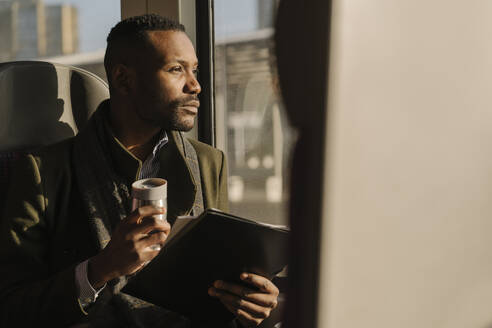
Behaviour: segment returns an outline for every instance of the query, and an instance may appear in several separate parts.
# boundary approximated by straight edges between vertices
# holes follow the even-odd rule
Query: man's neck
[[[146,142],[141,144],[137,143],[132,144],[128,146],[124,144],[128,151],[129,151],[143,162],[145,161],[152,152],[154,148],[154,147],[158,141],[159,133],[156,133],[155,135]]]
[[[161,128],[160,127],[150,126],[139,118],[135,112],[127,109],[112,107],[117,105],[110,102],[110,108],[109,123],[113,132],[120,142],[124,145],[126,149],[143,162],[149,156],[158,140]],[[118,113],[116,116],[115,114],[118,109]]]

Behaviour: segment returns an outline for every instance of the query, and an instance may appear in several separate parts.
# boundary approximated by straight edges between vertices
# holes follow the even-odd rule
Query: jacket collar
[[[197,188],[194,181],[192,173],[183,150],[181,133],[175,131],[168,132],[169,141],[167,145],[162,148],[159,154],[160,166],[159,176],[168,181],[168,221],[172,224],[177,216],[182,215],[189,215],[193,207]]]

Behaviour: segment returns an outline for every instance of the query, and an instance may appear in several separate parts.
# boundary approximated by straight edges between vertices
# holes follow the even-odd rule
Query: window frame
[[[200,96],[201,100],[201,104],[198,119],[198,139],[212,146],[216,147],[215,91],[214,60],[215,62],[214,49],[215,41],[214,36],[215,32],[214,27],[214,0],[196,0],[196,50],[199,63],[199,79],[202,87],[202,91]]]

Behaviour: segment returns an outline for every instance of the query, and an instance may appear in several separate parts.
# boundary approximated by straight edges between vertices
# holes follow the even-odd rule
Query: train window
[[[287,167],[289,152],[294,136],[283,110],[277,85],[273,44],[273,24],[278,0],[213,0],[214,7],[215,101],[215,145],[226,153],[229,161],[229,195],[231,212],[276,224],[287,224],[286,208],[288,193]],[[19,60],[41,60],[76,66],[91,71],[106,80],[103,62],[107,33],[120,19],[121,0],[0,0],[0,62]]]
[[[229,196],[231,212],[248,217],[252,217],[275,224],[287,224],[286,203],[288,192],[287,168],[289,150],[294,134],[290,129],[280,101],[275,64],[273,44],[274,18],[277,5],[275,0],[214,0],[215,41],[215,78],[216,146],[226,152],[229,163]]]
[[[103,1],[93,0],[2,0],[0,6],[0,62],[23,60],[41,60],[77,66],[93,72],[105,79],[104,68],[102,64],[106,45],[106,37],[111,27],[115,25],[120,19],[120,0],[107,0]]]

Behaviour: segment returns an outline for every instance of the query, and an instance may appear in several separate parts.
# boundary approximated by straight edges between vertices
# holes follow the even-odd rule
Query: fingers
[[[278,288],[268,279],[258,275],[249,273],[243,273],[240,277],[243,281],[248,283],[251,287],[223,281],[215,281],[213,286],[208,291],[210,296],[218,298],[228,310],[235,314],[240,322],[245,326],[257,326],[266,318],[270,315],[271,311],[276,307],[278,303],[277,299],[279,292]]]
[[[239,309],[236,314],[238,319],[242,326],[247,327],[254,327],[259,326],[264,319],[265,318],[257,318],[251,315],[251,314]]]
[[[279,292],[278,288],[268,279],[262,276],[256,274],[250,273],[243,273],[240,275],[240,279],[248,283],[257,288],[261,291],[278,296]]]
[[[159,231],[163,232],[167,234],[170,232],[171,227],[169,223],[165,220],[161,220],[151,216],[149,217],[144,217],[140,222],[135,224],[132,228],[132,234],[147,234],[152,231]]]
[[[278,294],[273,291],[270,293],[263,292],[256,289],[249,288],[244,286],[232,283],[221,281],[216,281],[213,286],[216,290],[220,291],[224,291],[237,296],[241,298],[252,302],[261,306],[268,307],[272,309],[277,306],[277,298]]]
[[[126,219],[128,223],[139,223],[139,222],[142,218],[155,215],[163,214],[165,213],[165,209],[164,208],[160,208],[150,205],[146,205],[148,206],[144,206],[140,207],[131,213]]]
[[[137,240],[145,236],[138,236],[143,235],[147,234],[152,231],[162,231],[166,233],[169,233],[171,227],[166,220],[158,220],[155,216],[165,213],[165,209],[156,207],[155,206],[147,205],[139,208],[132,212],[126,219],[121,222],[123,230],[126,235],[126,239],[133,239],[137,235],[138,237]]]
[[[137,253],[136,254],[137,257],[135,263],[139,263],[143,266],[147,264],[149,262],[155,257],[159,254],[160,250],[155,250],[149,247],[142,247],[142,249]]]
[[[142,247],[146,247],[154,245],[158,245],[162,246],[165,242],[168,234],[164,232],[156,232],[149,235],[147,235],[139,241]]]
[[[209,291],[209,294],[220,299],[221,301],[229,310],[238,315],[240,311],[247,313],[252,317],[259,319],[263,319],[267,318],[270,314],[272,308],[270,307],[261,306],[238,296],[227,292],[228,291],[217,289],[212,287]]]

